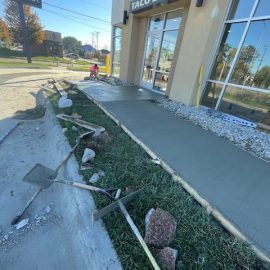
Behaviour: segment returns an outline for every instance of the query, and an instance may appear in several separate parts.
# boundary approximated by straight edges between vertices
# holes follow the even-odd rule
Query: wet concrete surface
[[[268,163],[242,150],[210,132],[202,129],[189,122],[166,111],[149,100],[153,97],[161,97],[147,90],[142,94],[136,89],[126,87],[116,88],[109,86],[101,91],[95,85],[81,88],[85,93],[98,101],[130,130],[139,139],[146,145],[158,156],[165,161],[204,198],[236,226],[246,236],[270,256],[270,177],[270,167]],[[108,97],[103,97],[106,92]],[[124,97],[119,100],[119,96]],[[139,95],[143,99],[137,98]]]

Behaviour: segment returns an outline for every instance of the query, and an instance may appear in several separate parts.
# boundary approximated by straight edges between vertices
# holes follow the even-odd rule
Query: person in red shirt
[[[94,64],[94,65],[90,67],[90,77],[93,78],[97,78],[98,77],[99,69],[98,65],[96,64]]]

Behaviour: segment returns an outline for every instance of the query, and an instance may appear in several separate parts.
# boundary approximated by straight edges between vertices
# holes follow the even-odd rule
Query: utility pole
[[[22,1],[18,1],[18,5],[20,21],[22,30],[24,44],[23,45],[24,51],[26,54],[28,63],[32,63],[31,54],[30,46],[28,36],[28,31],[27,26],[25,21],[25,17],[23,7],[23,3]]]
[[[99,50],[98,43],[99,45],[98,40],[99,42],[99,36],[100,32],[96,32],[97,46],[97,50]]]

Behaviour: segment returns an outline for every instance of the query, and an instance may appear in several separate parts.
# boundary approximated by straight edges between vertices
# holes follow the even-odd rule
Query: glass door
[[[160,33],[153,33],[148,35],[146,43],[143,72],[142,80],[144,85],[148,88],[152,88],[154,79],[154,75],[156,67],[158,56],[160,44]]]
[[[166,91],[173,60],[177,39],[182,17],[181,16],[181,10],[176,10],[171,12],[154,16],[150,18],[148,30],[146,40],[145,51],[143,63],[142,76],[141,85],[146,87],[152,89],[160,91]]]

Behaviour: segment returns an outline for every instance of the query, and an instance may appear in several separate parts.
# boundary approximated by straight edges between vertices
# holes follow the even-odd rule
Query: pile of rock
[[[145,242],[155,248],[157,260],[161,268],[165,270],[171,270],[175,269],[176,265],[176,261],[178,256],[178,251],[174,249],[169,247],[170,244],[173,240],[175,236],[176,232],[177,223],[174,217],[170,213],[159,208],[155,209],[151,209],[147,214],[145,218],[145,239],[144,237]]]
[[[217,136],[222,137],[241,148],[252,153],[261,158],[267,161],[270,161],[270,135],[259,131],[252,127],[244,126],[227,121],[220,112],[201,107],[199,111],[195,106],[187,106],[179,102],[167,100],[169,99],[162,99],[158,100],[159,104],[166,110],[171,112],[176,115],[180,116],[190,121],[206,130],[208,130],[216,134]]]

